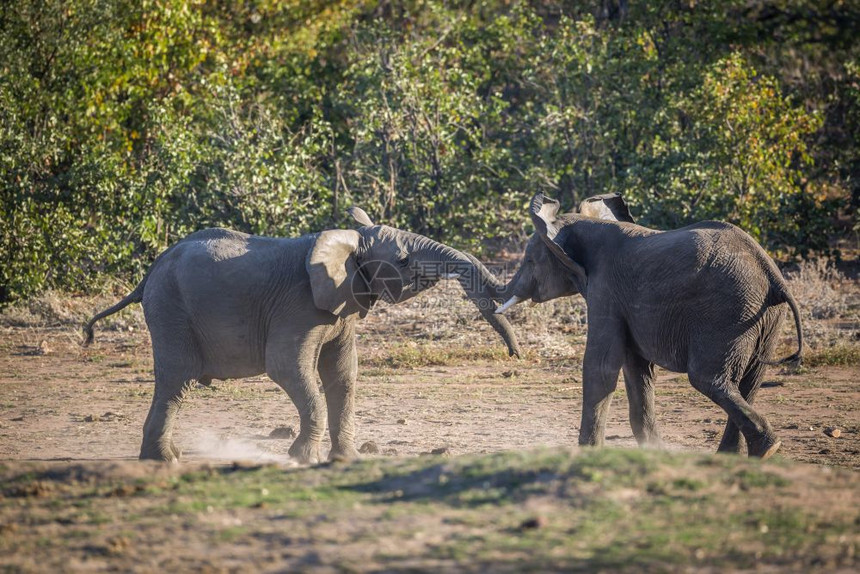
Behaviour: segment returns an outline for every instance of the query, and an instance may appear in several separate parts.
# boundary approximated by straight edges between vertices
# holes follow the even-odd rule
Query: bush
[[[359,202],[378,221],[402,226],[460,246],[481,251],[491,238],[525,235],[525,204],[536,190],[560,198],[569,209],[591,193],[624,192],[644,224],[673,228],[701,218],[727,219],[744,227],[775,253],[793,256],[828,250],[832,236],[851,232],[857,193],[860,128],[856,82],[860,44],[850,29],[857,16],[843,6],[821,8],[816,0],[774,6],[728,0],[703,6],[598,2],[418,2],[382,3],[275,0],[242,4],[170,0],[144,5],[126,0],[21,1],[0,10],[0,304],[51,289],[96,290],[110,274],[133,281],[162,248],[195,229],[219,225],[254,233],[292,235],[342,223],[344,207]],[[806,77],[794,73],[799,53],[808,64]],[[816,49],[809,39],[816,38],[827,50]]]

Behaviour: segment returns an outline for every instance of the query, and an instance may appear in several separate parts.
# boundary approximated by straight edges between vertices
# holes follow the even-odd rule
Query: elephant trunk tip
[[[92,323],[85,325],[83,329],[85,338],[81,346],[85,348],[90,346],[94,339],[94,332]]]

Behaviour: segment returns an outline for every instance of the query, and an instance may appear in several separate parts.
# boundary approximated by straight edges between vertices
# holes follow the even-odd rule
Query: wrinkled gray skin
[[[355,325],[378,298],[401,303],[445,277],[457,277],[482,314],[504,338],[511,354],[518,354],[516,340],[506,319],[494,314],[495,305],[482,287],[500,287],[495,278],[474,258],[417,234],[373,224],[363,211],[354,207],[351,214],[363,226],[358,230],[332,230],[295,238],[268,238],[222,229],[208,229],[191,234],[161,254],[136,289],[116,305],[96,315],[85,327],[88,345],[93,339],[93,323],[133,302],[141,302],[152,340],[156,389],[145,424],[140,458],[175,461],[181,456],[171,437],[182,400],[196,381],[207,386],[213,379],[241,378],[265,373],[288,393],[300,413],[300,431],[288,454],[300,461],[312,463],[320,460],[320,443],[328,421],[332,445],[330,459],[356,458],[354,442],[354,395],[357,367]],[[325,402],[320,395],[318,381],[322,383]]]
[[[780,362],[800,361],[802,338],[798,309],[773,261],[749,235],[731,224],[707,221],[672,231],[661,232],[635,225],[620,195],[604,195],[585,200],[577,214],[557,215],[559,203],[538,194],[532,200],[531,215],[536,231],[527,246],[521,266],[509,284],[495,295],[510,298],[499,312],[522,300],[543,301],[580,293],[587,303],[589,327],[583,365],[583,407],[579,441],[580,445],[603,445],[607,414],[620,370],[624,373],[632,430],[640,445],[657,445],[661,442],[654,411],[654,366],[688,375],[692,385],[726,411],[729,418],[718,451],[739,452],[741,432],[747,443],[750,456],[769,457],[781,445],[769,423],[751,406],[776,342],[785,302],[794,314],[798,337],[798,352]]]

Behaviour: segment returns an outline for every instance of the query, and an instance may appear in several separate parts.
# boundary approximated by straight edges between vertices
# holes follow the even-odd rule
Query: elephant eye
[[[404,257],[400,259],[397,262],[400,267],[404,268],[408,266],[409,264],[409,259],[408,257]]]

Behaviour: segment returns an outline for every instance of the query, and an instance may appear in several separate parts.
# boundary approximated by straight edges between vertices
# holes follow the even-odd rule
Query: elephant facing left
[[[499,286],[498,280],[473,257],[417,234],[373,223],[364,211],[354,207],[349,212],[360,225],[358,230],[335,229],[293,238],[262,237],[219,228],[197,231],[160,253],[138,286],[117,304],[95,315],[84,327],[87,346],[93,339],[93,323],[135,302],[141,302],[152,342],[155,382],[153,400],[144,425],[140,459],[177,461],[181,455],[171,436],[183,399],[195,383],[207,385],[214,379],[241,378],[265,373],[287,393],[300,414],[300,431],[288,453],[302,463],[318,463],[327,419],[331,441],[330,459],[356,458],[354,408],[357,367],[355,332],[357,321],[365,316],[379,298],[391,303],[401,303],[445,278],[456,278],[483,316],[503,338],[511,355],[519,355],[516,337],[504,316],[494,314],[495,304],[490,296]]]

